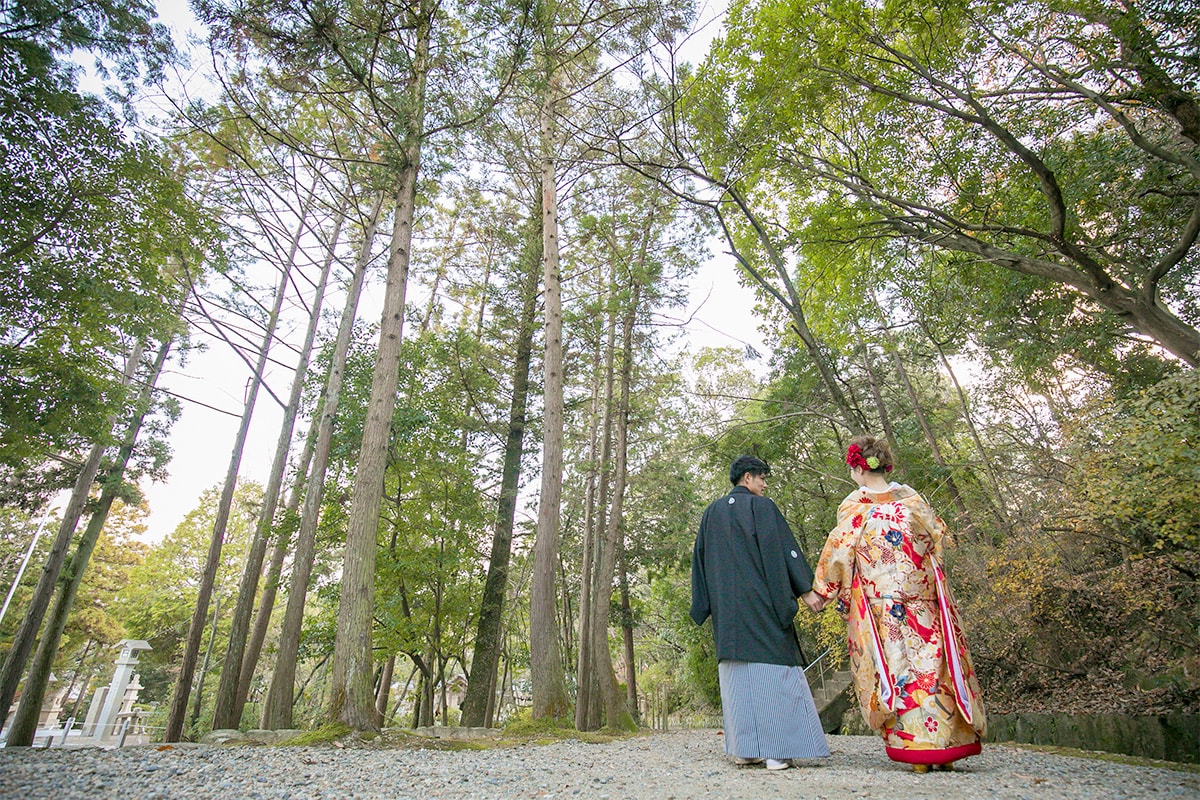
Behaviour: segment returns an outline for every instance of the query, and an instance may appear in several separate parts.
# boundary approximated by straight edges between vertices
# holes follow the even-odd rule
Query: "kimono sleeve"
[[[692,598],[689,614],[697,626],[703,624],[710,614],[711,607],[704,565],[704,541],[708,512],[706,511],[702,519],[693,549],[691,575]]]
[[[837,525],[828,536],[817,565],[814,584],[815,592],[828,600],[837,597],[848,604],[850,588],[854,573],[855,550],[863,523],[862,504],[847,499],[839,508]]]
[[[940,563],[943,558],[943,551],[945,547],[953,548],[955,543],[945,523],[933,509],[921,496],[917,495],[910,500],[906,501],[913,523],[927,534],[932,541],[934,558]]]
[[[775,506],[775,512],[777,516],[783,553],[782,555],[787,568],[788,577],[793,599],[809,592],[813,587],[814,573],[781,512]]]
[[[797,597],[811,589],[812,573],[784,517],[770,498],[756,497],[751,500],[760,566],[777,620],[781,627],[790,627],[798,609]]]

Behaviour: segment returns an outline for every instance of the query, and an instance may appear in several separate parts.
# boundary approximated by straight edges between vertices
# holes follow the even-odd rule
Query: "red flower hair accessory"
[[[868,458],[863,456],[862,450],[858,444],[851,444],[848,449],[845,460],[850,467],[865,470],[877,470],[880,465],[879,459],[875,455]],[[889,465],[884,468],[884,473],[889,473],[893,470],[893,465]]]
[[[850,467],[865,470],[869,469],[869,465],[858,444],[851,444],[848,449],[845,460]]]

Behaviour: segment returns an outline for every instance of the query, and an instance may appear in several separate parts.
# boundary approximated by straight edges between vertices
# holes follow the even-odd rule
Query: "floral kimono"
[[[979,686],[971,663],[955,603],[950,595],[940,564],[946,526],[920,495],[908,486],[892,483],[887,491],[855,490],[840,504],[837,526],[827,539],[816,570],[814,590],[827,599],[837,598],[839,611],[847,616],[849,647],[855,689],[866,724],[882,734],[889,758],[916,765],[941,765],[980,752],[980,739],[987,731]]]

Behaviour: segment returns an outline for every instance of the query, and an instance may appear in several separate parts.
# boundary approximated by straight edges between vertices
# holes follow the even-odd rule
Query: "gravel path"
[[[915,775],[910,768],[888,761],[876,736],[830,736],[832,758],[776,773],[757,767],[737,767],[723,754],[720,734],[713,730],[688,730],[595,744],[574,741],[457,751],[386,749],[381,748],[184,746],[160,750],[152,746],[106,751],[92,749],[62,750],[0,749],[0,797],[28,800],[89,800],[107,798],[205,800],[353,798],[388,800],[512,799],[679,800],[686,798],[777,798],[789,800],[860,798],[965,800],[984,797],[1018,800],[1149,798],[1200,799],[1200,774],[1038,753],[1004,745],[985,745],[983,754],[960,763],[955,771]]]

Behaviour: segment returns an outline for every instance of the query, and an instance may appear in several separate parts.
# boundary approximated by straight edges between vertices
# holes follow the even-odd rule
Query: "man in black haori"
[[[830,753],[802,666],[803,660],[793,625],[799,597],[815,610],[821,599],[812,592],[813,573],[780,511],[764,494],[770,467],[757,457],[743,455],[734,461],[730,469],[731,493],[709,504],[703,515],[693,551],[691,618],[699,625],[712,616],[721,694],[726,751],[740,765],[766,762],[767,769],[782,770],[791,765],[791,759],[827,758]]]

